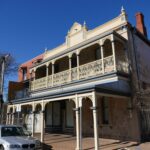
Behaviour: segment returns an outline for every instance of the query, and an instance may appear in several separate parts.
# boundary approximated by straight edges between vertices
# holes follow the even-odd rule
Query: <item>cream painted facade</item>
[[[35,64],[30,70],[32,78],[30,82],[30,96],[25,98],[12,100],[10,105],[8,105],[7,116],[7,124],[14,124],[19,123],[26,126],[32,133],[39,132],[41,133],[41,141],[44,142],[44,132],[57,132],[70,133],[76,136],[76,150],[82,150],[82,136],[93,136],[95,150],[99,149],[98,137],[121,139],[119,140],[132,140],[141,141],[141,128],[139,112],[141,112],[137,106],[138,99],[136,94],[139,90],[138,83],[142,84],[137,75],[136,61],[134,58],[135,52],[133,40],[133,35],[138,36],[133,30],[133,28],[127,20],[127,15],[123,7],[119,16],[92,30],[88,30],[86,23],[82,25],[76,22],[73,25],[67,34],[65,42],[61,45],[51,50],[47,50],[44,54],[42,62]],[[14,120],[17,116],[16,112],[18,107],[21,109],[18,119]],[[28,121],[30,124],[26,125]]]
[[[120,15],[112,20],[94,29],[90,30],[88,30],[86,25],[85,22],[83,26],[80,24],[76,22],[73,25],[68,33],[66,37],[66,42],[61,45],[57,47],[56,48],[46,52],[44,58],[45,59],[47,59],[56,56],[54,55],[58,55],[65,52],[64,51],[68,50],[67,49],[77,45],[83,42],[95,37],[99,35],[103,35],[104,34],[112,31],[116,31],[118,33],[126,39],[128,38],[127,33],[128,32],[124,30],[126,29],[122,29],[122,27],[127,25],[127,17],[124,11],[122,11]],[[105,37],[101,42],[102,45],[103,43],[103,41],[108,37]],[[78,49],[78,54],[80,50],[81,49]],[[82,48],[83,50],[83,47]]]

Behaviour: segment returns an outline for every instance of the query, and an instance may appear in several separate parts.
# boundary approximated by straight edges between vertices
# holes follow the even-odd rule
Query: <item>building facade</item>
[[[122,140],[130,140],[139,141],[150,136],[150,127],[147,121],[142,121],[149,117],[148,104],[149,95],[150,71],[149,59],[150,53],[150,43],[147,37],[146,29],[144,25],[144,16],[140,13],[136,14],[137,28],[133,27],[127,20],[127,15],[123,7],[119,16],[92,30],[88,30],[86,23],[82,25],[76,22],[73,25],[67,34],[65,42],[61,45],[51,50],[48,50],[43,53],[38,61],[32,61],[32,60],[19,68],[19,82],[16,83],[16,91],[23,88],[18,84],[25,84],[26,80],[25,75],[28,75],[28,82],[29,94],[22,97],[17,97],[14,92],[14,95],[9,97],[10,103],[8,106],[7,115],[7,124],[14,124],[18,123],[24,125],[33,133],[41,132],[41,141],[44,141],[44,132],[56,133],[54,132],[68,133],[76,135],[76,149],[81,150],[81,142],[82,136],[93,136],[95,150],[99,149],[98,137],[111,138]],[[10,95],[12,94],[13,88],[15,86],[10,87]],[[28,69],[30,73],[26,73]],[[22,71],[24,67],[26,70]]]

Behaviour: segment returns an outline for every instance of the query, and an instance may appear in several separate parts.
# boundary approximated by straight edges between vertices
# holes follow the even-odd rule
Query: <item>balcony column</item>
[[[6,115],[6,121],[5,123],[7,126],[8,122],[8,112]]]
[[[112,51],[113,55],[114,67],[115,72],[116,70],[116,62],[115,49],[115,43],[113,39],[112,44]]]
[[[52,87],[54,84],[54,62],[52,62]]]
[[[73,80],[72,79],[72,62],[71,64],[72,60],[71,56],[69,56],[69,73],[70,71],[69,76],[69,81]]]
[[[42,109],[41,114],[41,142],[44,142],[44,111]]]
[[[10,124],[11,126],[12,120],[12,112],[9,113],[9,117],[8,124]]]
[[[7,124],[10,124],[10,117],[11,113],[9,111],[8,116],[8,120]]]
[[[36,72],[36,67],[33,71],[33,88],[32,86],[33,90],[35,90],[35,84]]]
[[[34,135],[34,127],[35,123],[34,125],[35,117],[35,111],[32,111],[32,138]]]
[[[22,116],[22,120],[23,126],[26,122],[25,121],[25,112],[23,112]]]
[[[6,125],[9,124],[9,113],[7,113],[6,120]]]
[[[79,68],[79,53],[77,53],[77,77],[78,81],[80,77]]]
[[[13,106],[13,111],[11,116],[12,120],[11,119],[11,124],[14,125],[15,113],[15,108]]]
[[[80,111],[78,99],[78,98],[77,94],[75,99],[76,107],[75,109],[74,109],[76,117],[76,150],[82,150],[81,147],[81,135],[80,122]]]
[[[15,112],[11,113],[11,125],[14,125],[14,120],[15,116],[14,118],[15,113],[13,113]]]
[[[45,114],[44,107],[44,102],[42,102],[42,106],[41,115],[41,142],[44,142],[44,118],[45,120],[44,115]]]
[[[10,126],[11,122],[11,113],[9,113],[8,119],[8,123]]]
[[[30,76],[29,83],[29,87],[30,91],[33,90],[32,87],[32,72],[30,72]]]
[[[7,109],[6,122],[5,122],[7,126],[9,119],[9,107],[8,105]]]
[[[100,51],[101,55],[102,65],[102,72],[104,75],[105,70],[104,69],[104,50],[103,45],[100,45],[100,49],[101,53]]]
[[[34,127],[35,115],[35,106],[33,102],[32,109],[32,136],[34,136]]]
[[[94,126],[93,124],[94,128],[94,140],[95,150],[99,150],[99,137],[98,126],[97,111],[97,100],[95,90],[92,94],[92,99],[93,107],[90,108],[93,110],[93,120]]]
[[[48,81],[49,69],[48,65],[49,66],[47,63],[46,68],[46,86],[47,88],[49,84]]]

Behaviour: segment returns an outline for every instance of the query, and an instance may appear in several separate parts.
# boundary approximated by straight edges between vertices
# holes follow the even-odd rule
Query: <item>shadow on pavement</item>
[[[54,150],[52,148],[54,147],[51,146],[43,143],[42,146],[42,150]]]
[[[111,150],[119,150],[117,149],[122,150],[128,150],[128,148],[136,146],[139,146],[139,143],[135,144],[133,144],[128,146],[116,148]]]

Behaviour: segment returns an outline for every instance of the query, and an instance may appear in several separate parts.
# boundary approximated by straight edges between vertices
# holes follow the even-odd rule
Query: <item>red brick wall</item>
[[[136,13],[136,27],[138,30],[139,31],[145,36],[147,37],[147,32],[144,22],[144,16],[141,12],[137,12],[139,13]]]
[[[135,110],[132,110],[132,115],[131,119],[130,116],[128,108],[128,99],[114,98],[109,98],[109,124],[102,124],[102,105],[101,100],[102,102],[102,97],[98,96],[97,98],[98,102],[98,114],[97,112],[98,118],[98,124],[99,136],[103,138],[109,138],[121,140],[127,140],[140,141],[140,133],[138,121],[137,114]],[[91,109],[90,108],[92,105],[91,101],[87,99],[83,101],[82,114],[82,130],[83,136],[92,136],[94,135],[93,120],[93,113]]]
[[[43,54],[40,55],[24,63],[19,67],[18,72],[18,80],[19,82],[23,81],[23,72],[22,68],[27,68],[27,79],[30,79],[31,78],[29,70],[33,65],[35,61],[36,62],[38,60],[43,59]]]

